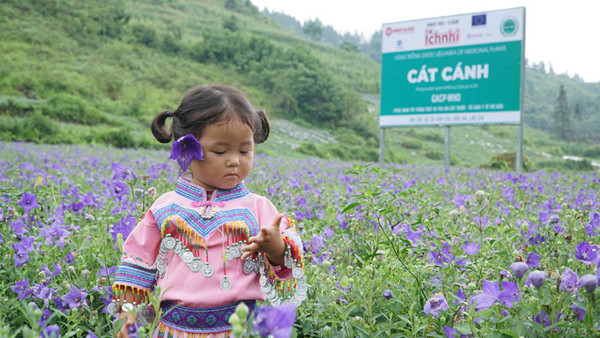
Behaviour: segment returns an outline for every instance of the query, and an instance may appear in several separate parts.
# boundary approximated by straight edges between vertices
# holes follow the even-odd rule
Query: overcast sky
[[[555,73],[572,75],[577,74],[588,82],[600,82],[600,30],[597,23],[600,10],[600,0],[572,0],[568,1],[540,0],[420,0],[416,1],[388,0],[349,1],[345,0],[250,0],[261,10],[266,9],[291,15],[301,22],[318,18],[323,24],[331,26],[340,33],[349,32],[362,34],[368,38],[385,23],[422,19],[468,13],[519,7],[526,7],[526,33],[525,54],[530,63],[544,61],[547,67],[550,63]]]

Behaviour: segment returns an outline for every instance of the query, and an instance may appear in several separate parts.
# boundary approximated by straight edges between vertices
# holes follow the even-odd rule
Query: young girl
[[[191,89],[185,96],[176,110],[160,112],[152,121],[152,132],[158,141],[164,143],[174,140],[170,158],[177,160],[184,175],[180,175],[175,190],[162,195],[156,200],[125,241],[122,258],[115,277],[113,302],[109,306],[109,311],[126,320],[116,337],[128,337],[128,329],[136,320],[142,324],[151,322],[155,310],[147,305],[147,293],[160,286],[162,317],[153,337],[186,337],[229,336],[231,329],[228,319],[240,302],[246,303],[252,312],[256,307],[256,302],[268,299],[273,306],[283,302],[299,303],[306,297],[306,285],[301,262],[302,244],[291,220],[286,215],[280,214],[268,199],[250,192],[244,182],[253,167],[254,146],[267,140],[270,129],[265,111],[255,111],[243,94],[236,89],[225,86],[202,86]],[[166,126],[166,118],[172,118],[171,127]]]

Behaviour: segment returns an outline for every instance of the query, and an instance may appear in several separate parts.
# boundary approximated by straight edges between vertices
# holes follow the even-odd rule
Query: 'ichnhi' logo
[[[472,18],[472,26],[485,26],[486,24],[486,14],[480,14],[478,15],[473,15]]]
[[[511,36],[516,34],[518,30],[518,22],[516,18],[512,17],[507,17],[502,20],[502,21],[500,25],[500,31],[502,35],[507,36]]]
[[[425,30],[425,45],[434,45],[441,44],[458,43],[460,40],[460,28],[450,29],[447,32],[441,33],[438,30],[428,29]]]

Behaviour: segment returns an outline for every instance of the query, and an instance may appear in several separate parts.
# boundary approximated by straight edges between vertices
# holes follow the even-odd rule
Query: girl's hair
[[[238,117],[253,130],[254,142],[260,144],[267,140],[270,130],[270,125],[265,110],[255,110],[242,92],[235,88],[222,85],[206,85],[193,88],[186,94],[175,111],[163,111],[156,115],[152,122],[151,129],[154,136],[160,143],[168,143],[190,133],[199,139],[207,126],[217,123],[224,123]],[[169,116],[174,118],[169,129],[166,125],[166,120]]]

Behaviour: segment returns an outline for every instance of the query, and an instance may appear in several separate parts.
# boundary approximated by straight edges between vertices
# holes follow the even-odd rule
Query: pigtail
[[[169,143],[172,139],[172,132],[167,128],[166,123],[166,119],[173,116],[173,112],[169,111],[163,111],[156,115],[151,124],[151,130],[154,136],[159,142],[164,143]]]
[[[270,123],[265,111],[263,110],[257,110],[256,113],[258,115],[258,119],[256,129],[254,132],[254,141],[257,145],[266,141],[270,133]]]

